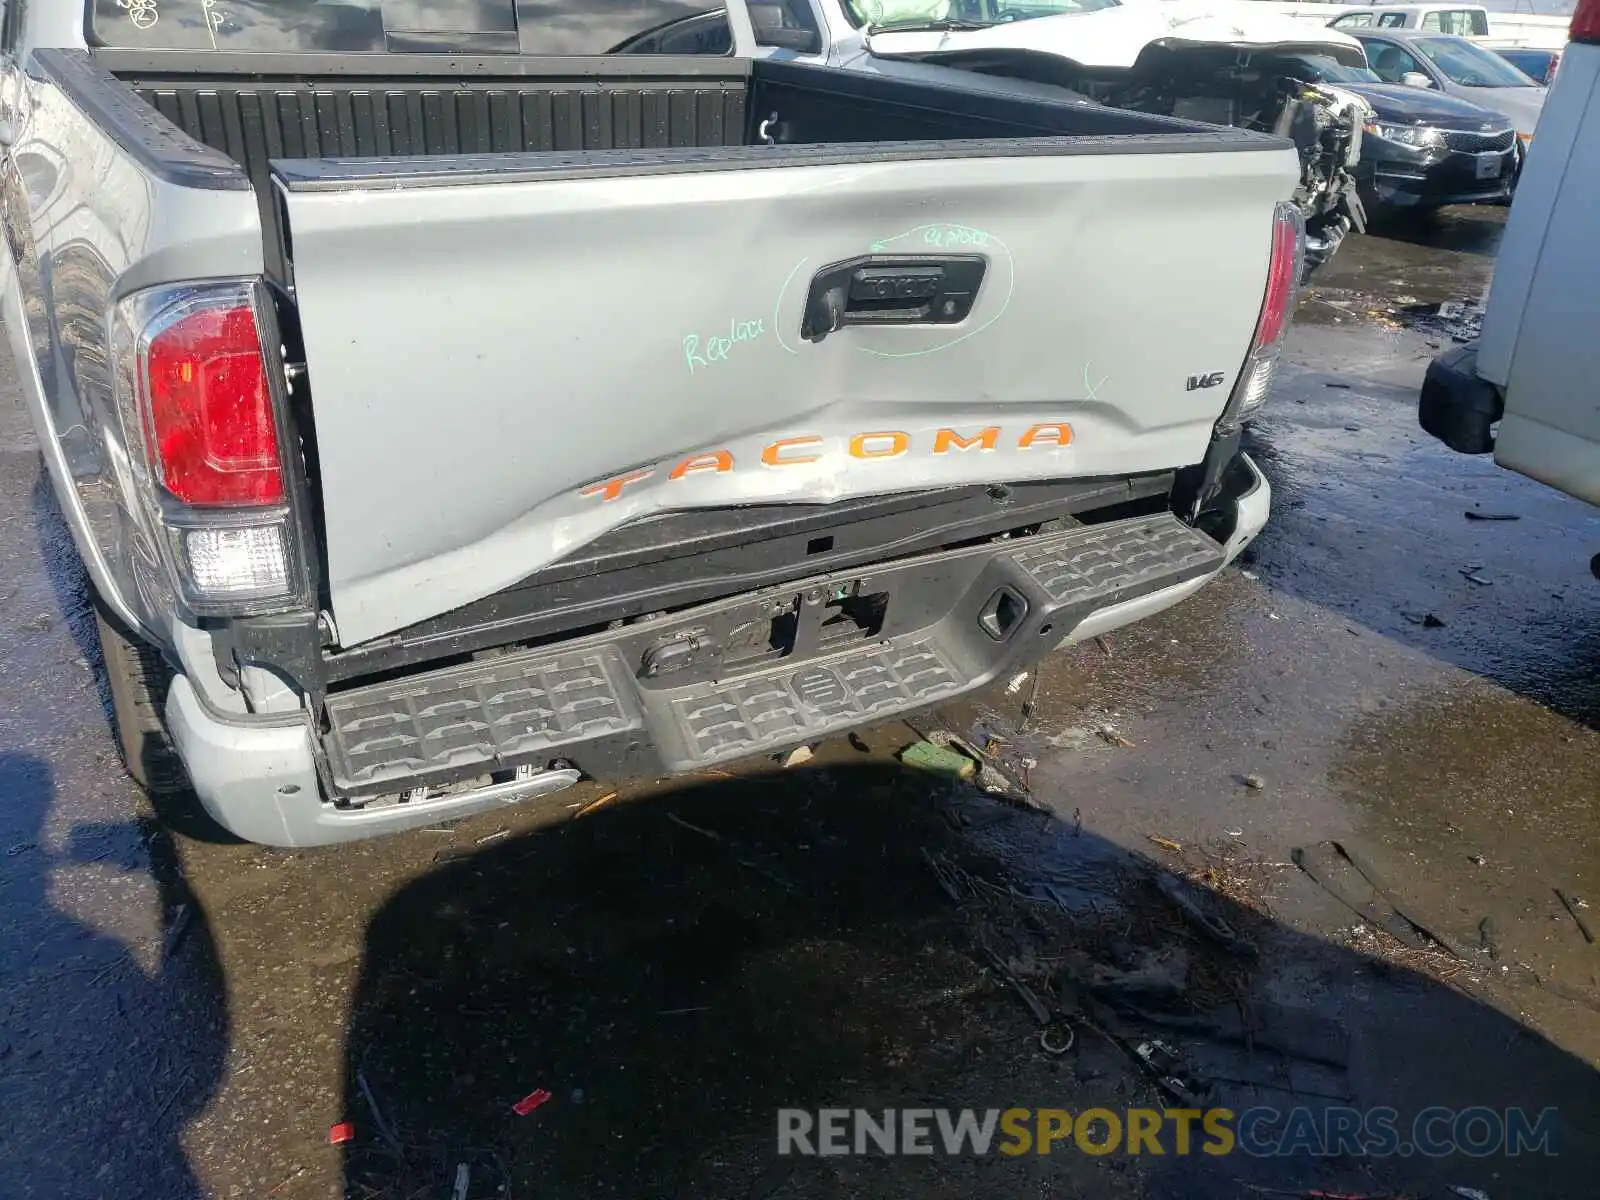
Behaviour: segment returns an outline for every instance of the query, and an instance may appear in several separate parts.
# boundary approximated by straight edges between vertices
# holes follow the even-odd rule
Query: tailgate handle
[[[830,265],[818,272],[811,282],[800,332],[802,338],[815,343],[846,326],[921,325],[957,324],[969,315],[985,273],[987,259],[974,255],[885,256],[869,255]]]

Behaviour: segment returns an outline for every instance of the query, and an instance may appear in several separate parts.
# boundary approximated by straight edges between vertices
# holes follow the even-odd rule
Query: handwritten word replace
[[[683,337],[682,346],[685,363],[690,374],[695,374],[698,369],[705,369],[720,362],[726,362],[735,346],[756,340],[766,334],[763,318],[756,318],[742,321],[730,319],[726,336],[711,334],[702,339],[699,335],[690,334]]]

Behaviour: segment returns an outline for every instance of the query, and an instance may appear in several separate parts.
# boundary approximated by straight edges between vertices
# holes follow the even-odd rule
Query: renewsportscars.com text
[[[1556,1154],[1557,1112],[1551,1107],[1534,1114],[1518,1109],[1425,1107],[1406,1122],[1395,1108],[1253,1108],[1237,1112],[1225,1108],[1127,1109],[1090,1108],[1074,1114],[1065,1109],[1015,1107],[1007,1109],[779,1109],[777,1125],[779,1155],[1010,1155],[1065,1153],[1149,1155],[1352,1156],[1373,1158]]]

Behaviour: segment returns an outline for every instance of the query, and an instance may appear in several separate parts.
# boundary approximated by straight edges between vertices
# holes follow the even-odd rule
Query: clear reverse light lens
[[[291,591],[288,549],[281,524],[230,528],[212,527],[187,528],[176,531],[178,554],[195,594],[192,599],[202,602],[284,596]]]
[[[1239,409],[1241,417],[1252,413],[1263,405],[1269,396],[1275,375],[1277,363],[1276,356],[1254,360],[1247,368],[1247,377],[1244,381]]]

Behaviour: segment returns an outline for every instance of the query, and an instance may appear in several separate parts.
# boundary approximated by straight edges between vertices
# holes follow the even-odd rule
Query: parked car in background
[[[1387,208],[1420,212],[1456,204],[1505,203],[1511,198],[1516,175],[1517,155],[1515,129],[1505,116],[1439,91],[1386,83],[1369,68],[1350,67],[1320,55],[1299,55],[1282,61],[1307,82],[1335,86],[1360,96],[1372,110],[1372,119],[1365,123],[1360,159],[1354,171],[1362,203],[1370,216]]]
[[[1594,383],[1600,372],[1600,241],[1594,234],[1593,199],[1600,186],[1600,0],[1581,0],[1571,23],[1571,40],[1550,98],[1539,142],[1525,164],[1519,198],[1508,216],[1479,340],[1447,351],[1431,364],[1421,393],[1419,417],[1422,427],[1458,452],[1477,454],[1492,451],[1498,464],[1600,506],[1600,411]],[[1600,577],[1600,554],[1590,566]]]
[[[1534,135],[1547,90],[1489,49],[1460,37],[1389,32],[1373,33],[1358,31],[1356,35],[1365,48],[1371,69],[1386,82],[1442,91],[1503,114],[1512,121],[1524,151]]]
[[[1553,83],[1561,58],[1561,51],[1557,50],[1529,47],[1509,47],[1493,46],[1494,52],[1539,84],[1547,87]]]

